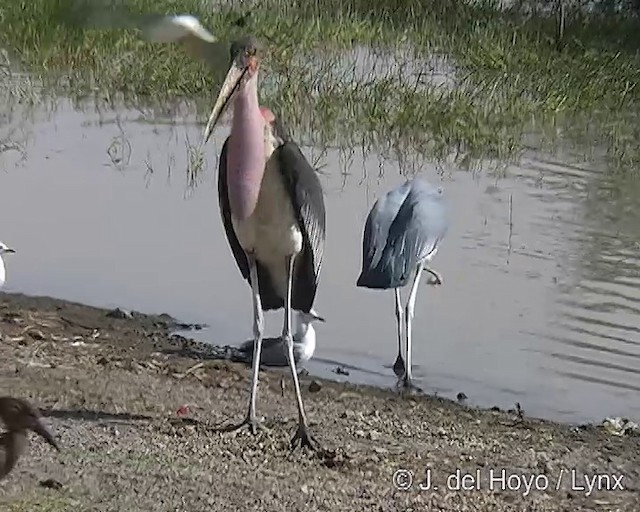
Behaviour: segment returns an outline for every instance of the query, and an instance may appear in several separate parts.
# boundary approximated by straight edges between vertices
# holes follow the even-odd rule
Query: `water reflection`
[[[634,395],[640,387],[640,334],[636,319],[640,301],[637,247],[640,240],[637,181],[609,175],[597,167],[553,161],[532,153],[500,179],[485,173],[470,173],[424,165],[421,171],[433,181],[442,182],[452,206],[451,229],[433,265],[445,278],[444,287],[420,287],[416,307],[414,360],[416,381],[428,391],[452,397],[463,390],[471,403],[509,407],[519,400],[527,413],[573,421],[599,421],[606,415],[640,416],[640,405]],[[199,186],[187,194],[187,141],[198,142],[201,131],[189,107],[179,110],[176,124],[167,123],[167,112],[144,109],[109,112],[76,111],[63,102],[53,115],[38,109],[29,120],[24,166],[0,172],[0,212],[2,239],[18,248],[20,256],[10,261],[8,289],[34,294],[47,294],[102,306],[119,306],[151,312],[167,312],[185,321],[212,325],[196,335],[218,344],[239,344],[251,337],[249,290],[237,271],[219,220],[216,190],[217,156],[228,129],[221,129],[207,151],[207,172],[200,176]],[[328,152],[324,153],[321,179],[325,188],[328,226],[325,259],[316,308],[328,321],[318,328],[317,358],[308,365],[311,372],[335,378],[391,386],[396,382],[390,368],[396,351],[393,292],[356,289],[362,231],[366,215],[376,197],[404,179],[401,173],[417,169],[416,163],[400,165],[373,154]],[[268,336],[280,331],[280,311],[267,315]],[[350,371],[348,378],[331,372],[338,363]]]
[[[302,57],[296,63],[302,67],[322,70],[322,83],[337,85],[340,89],[370,86],[377,82],[385,82],[410,85],[417,91],[422,91],[428,88],[441,87],[452,89],[456,82],[455,67],[452,59],[444,54],[431,54],[427,57],[420,51],[410,45],[399,44],[393,48],[376,48],[365,46],[355,46],[351,51],[340,51],[328,56],[326,52]],[[312,93],[317,93],[321,83],[318,82]]]

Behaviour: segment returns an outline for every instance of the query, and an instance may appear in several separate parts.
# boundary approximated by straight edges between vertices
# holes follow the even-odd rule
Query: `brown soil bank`
[[[288,445],[296,420],[295,402],[288,374],[281,390],[281,372],[262,372],[257,411],[266,417],[265,430],[254,437],[245,430],[221,434],[212,427],[243,416],[248,395],[249,369],[241,365],[209,358],[203,347],[169,339],[170,318],[134,314],[132,318],[113,318],[103,310],[52,299],[0,294],[0,393],[26,398],[38,406],[59,440],[62,451],[58,454],[33,435],[29,449],[12,473],[0,483],[0,511],[264,511],[297,510],[356,511],[535,511],[640,510],[640,445],[638,436],[613,436],[596,427],[573,427],[500,412],[477,410],[432,397],[402,397],[391,391],[326,382],[316,392],[309,392],[309,378],[302,378],[304,398],[313,431],[325,450],[317,456],[305,451],[290,452]],[[429,467],[432,488],[419,489]],[[410,490],[397,489],[408,483],[408,470],[415,476]]]

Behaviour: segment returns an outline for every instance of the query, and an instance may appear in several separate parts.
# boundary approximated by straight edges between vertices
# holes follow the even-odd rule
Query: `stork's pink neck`
[[[257,71],[241,89],[235,98],[232,124],[227,159],[227,171],[228,189],[231,212],[236,218],[243,220],[249,217],[255,209],[260,190],[266,162],[264,139],[264,119],[259,106],[257,84]]]
[[[275,119],[275,115],[268,107],[260,106],[260,111],[264,119],[267,123],[271,123],[276,120]]]

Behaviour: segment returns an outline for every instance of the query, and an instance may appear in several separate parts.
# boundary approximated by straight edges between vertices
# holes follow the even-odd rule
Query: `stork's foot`
[[[398,356],[392,367],[394,372],[396,376],[400,379],[404,376],[406,371],[404,361],[400,355],[398,355]]]
[[[297,430],[290,443],[292,450],[298,448],[302,448],[306,447],[313,451],[317,451],[317,442],[313,436],[309,433],[308,428],[304,423],[299,423]]]
[[[424,393],[422,389],[413,383],[412,379],[408,378],[405,376],[398,380],[396,386],[399,390],[401,396],[413,396]]]
[[[255,418],[250,418],[252,417],[248,416],[241,422],[236,424],[232,424],[220,427],[218,430],[224,432],[231,432],[239,430],[245,427],[248,427],[250,432],[255,436],[259,430],[264,430],[265,428],[263,424]]]

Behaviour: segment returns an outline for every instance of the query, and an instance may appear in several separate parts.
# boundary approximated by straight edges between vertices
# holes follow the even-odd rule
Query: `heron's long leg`
[[[293,340],[291,329],[292,293],[292,285],[295,256],[290,256],[287,262],[287,295],[285,305],[285,312],[283,332],[283,339],[287,345],[287,356],[293,379],[296,396],[299,417],[297,430],[291,441],[292,448],[299,444],[301,447],[306,446],[314,450],[313,441],[314,441],[308,430],[306,419],[294,357]]]
[[[259,368],[261,357],[262,342],[264,326],[264,320],[258,282],[257,266],[254,254],[246,254],[249,267],[253,302],[254,322],[253,327],[254,337],[252,371],[252,382],[248,413],[246,417],[241,423],[223,428],[224,431],[231,431],[236,430],[246,425],[250,427],[252,433],[256,433],[258,424],[256,416],[256,404]]]
[[[416,274],[412,284],[408,300],[407,302],[405,315],[406,317],[406,365],[403,383],[405,388],[412,387],[412,377],[411,373],[412,367],[412,349],[411,345],[412,339],[412,322],[414,315],[414,309],[420,277],[425,263],[421,261],[417,266]]]
[[[400,288],[394,288],[395,300],[395,312],[397,323],[398,349],[397,357],[393,367],[394,372],[398,378],[403,377],[405,373],[405,367],[402,355],[402,308],[400,292]]]

